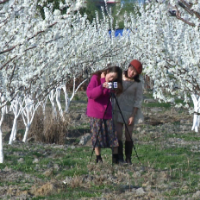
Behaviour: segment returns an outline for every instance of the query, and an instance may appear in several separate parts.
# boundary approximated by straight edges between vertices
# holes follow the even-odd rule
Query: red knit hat
[[[140,61],[136,60],[132,60],[130,64],[131,65],[135,68],[138,74],[141,74],[142,70],[142,65]]]

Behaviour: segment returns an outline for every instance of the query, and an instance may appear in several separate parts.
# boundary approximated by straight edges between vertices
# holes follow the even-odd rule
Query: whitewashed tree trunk
[[[200,96],[192,94],[191,96],[193,101],[194,107],[194,114],[193,123],[192,130],[195,130],[195,132],[198,132],[198,130],[200,122],[200,114],[199,116],[200,112]]]
[[[23,103],[23,100],[22,102],[20,97],[18,97],[12,101],[11,104],[11,110],[12,110],[14,115],[14,119],[12,128],[11,133],[9,140],[9,144],[12,144],[13,141],[16,140],[17,126],[17,121],[19,116],[20,116]]]
[[[57,115],[56,107],[54,99],[55,95],[55,90],[54,89],[50,91],[52,92],[49,93],[49,97],[52,107],[52,113],[54,119],[55,117],[56,119]]]
[[[66,85],[63,85],[62,88],[64,92],[65,100],[65,112],[68,113],[69,111],[70,101],[70,97],[69,99],[67,90]]]
[[[13,144],[11,143],[15,140],[15,136],[17,132],[17,123],[18,115],[15,115],[12,128],[11,133],[9,140],[9,144]]]
[[[79,89],[84,82],[88,80],[87,79],[83,80],[76,88],[76,77],[74,77],[73,80],[73,88],[72,93],[70,98],[69,96],[65,84],[60,86],[56,88],[56,92],[55,90],[51,90],[50,95],[49,93],[49,97],[52,107],[53,113],[53,117],[56,118],[57,116],[57,112],[56,108],[55,99],[57,104],[59,113],[63,120],[64,120],[64,115],[61,103],[60,94],[61,96],[61,90],[63,90],[65,99],[65,112],[68,113],[69,111],[69,107],[72,100]]]
[[[0,127],[0,163],[3,163],[4,161],[3,146],[3,137],[2,128],[1,128],[4,118],[5,115],[7,111],[7,106],[3,106],[5,107],[1,108],[1,112]],[[3,98],[2,98],[3,100],[5,99]]]
[[[41,102],[41,103],[43,114],[45,117],[46,106],[48,98],[47,96],[43,102]]]
[[[59,112],[59,113],[63,120],[64,122],[64,117],[62,108],[61,103],[60,95],[61,93],[62,86],[58,87],[56,89],[56,100]]]
[[[0,127],[0,163],[3,163],[4,161],[3,147],[3,142],[2,131]],[[1,119],[2,119],[2,118],[1,117]]]
[[[72,100],[79,89],[83,83],[87,81],[87,79],[83,80],[77,87],[76,89],[75,87],[75,83],[76,79],[74,76],[73,81],[73,90],[70,98],[69,99],[68,95],[65,84],[63,87],[63,90],[65,94],[65,112],[69,112],[69,107]]]
[[[28,98],[26,98],[25,101],[25,108],[22,113],[23,120],[26,127],[25,133],[22,141],[25,142],[26,142],[29,130],[32,123],[33,119],[35,115],[35,113],[40,104],[39,101],[36,105],[35,107],[34,105],[34,101],[32,99]],[[26,121],[25,119],[26,117]]]

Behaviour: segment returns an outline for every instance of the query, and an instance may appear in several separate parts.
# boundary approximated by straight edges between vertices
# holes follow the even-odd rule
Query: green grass
[[[142,106],[145,107],[155,107],[170,108],[175,106],[171,103],[165,102],[153,102],[149,103],[143,103]],[[176,99],[175,102],[175,104],[179,104],[180,103],[184,105],[187,104],[181,99]],[[193,107],[193,102],[191,102],[193,101],[189,102],[189,106],[192,107]],[[154,98],[152,97],[151,97],[149,98]]]
[[[156,169],[161,169],[163,170],[167,168],[168,169],[172,168],[170,169],[176,168],[176,167],[181,165],[185,168],[187,168],[187,157],[191,157],[189,156],[194,155],[193,153],[189,151],[189,147],[188,149],[183,147],[184,148],[164,148],[164,149],[159,146],[156,149],[154,146],[150,145],[143,145],[137,148],[140,159],[140,163],[141,161],[144,165],[147,160],[150,163],[152,163],[152,167]]]
[[[51,195],[48,197],[48,200],[63,199],[63,200],[68,199],[79,199],[85,197],[85,198],[100,197],[101,193],[102,192],[95,191],[93,190],[89,191],[91,190],[86,190],[83,188],[68,188],[63,190],[65,191],[59,194]],[[39,200],[40,198],[39,196],[38,198],[34,198],[34,200]]]
[[[146,107],[157,107],[170,108],[171,106],[171,104],[169,103],[165,103],[153,102],[151,103],[143,103],[143,105],[141,106]]]
[[[200,162],[200,153],[195,153],[190,151],[190,146],[184,147],[166,147],[162,138],[158,138],[153,144],[136,144],[136,150],[139,156],[139,160],[135,157],[133,160],[134,166],[144,166],[154,170],[153,180],[159,178],[159,172],[163,171],[167,173],[169,177],[168,185],[171,182],[176,182],[177,187],[162,193],[167,197],[175,197],[179,195],[189,194],[195,191],[199,186],[198,184],[200,177],[198,173],[200,170],[199,160]],[[48,169],[47,165],[51,162],[59,165],[61,170],[58,172],[54,172],[51,178],[55,176],[57,180],[62,179],[65,177],[73,177],[91,174],[101,175],[104,171],[103,166],[100,171],[96,172],[90,171],[87,167],[91,157],[92,148],[88,147],[76,147],[75,149],[67,148],[64,154],[62,149],[56,149],[57,156],[54,158],[45,158],[42,154],[37,151],[32,152],[28,152],[24,159],[23,165],[17,162],[20,156],[8,155],[5,158],[6,162],[0,166],[3,170],[6,166],[16,171],[24,172],[40,178],[45,181],[50,179],[42,175],[42,171],[35,171],[34,169],[36,164],[32,163],[33,159],[33,155],[42,159],[38,164],[42,170]],[[119,185],[108,185],[103,183],[99,185],[93,184],[91,182],[90,188],[86,190],[86,188],[78,187],[72,188],[64,186],[60,192],[45,197],[45,199],[77,199],[85,197],[86,198],[93,198],[101,196],[102,192],[107,188],[112,191],[116,191]],[[131,183],[141,187],[145,181],[145,177],[148,173],[148,169],[141,174],[137,181],[134,177],[134,171],[127,170],[127,174],[131,177]],[[111,166],[111,149],[102,149],[102,154],[105,161],[106,159]],[[18,182],[1,182],[0,186],[7,185],[20,185],[24,190],[30,188],[29,184],[26,188],[20,179]],[[10,152],[23,151],[23,148],[17,148],[10,146],[9,149]],[[188,189],[182,189],[183,182],[187,182]],[[43,199],[42,195],[41,197],[35,197],[32,199]],[[181,137],[185,138],[190,137],[186,134]],[[113,174],[117,174],[117,169],[114,169]],[[93,153],[92,162],[96,158]],[[40,146],[34,148],[39,150]],[[142,140],[147,142],[147,138]],[[135,152],[133,151],[134,156]]]
[[[200,135],[195,132],[190,132],[192,133],[182,134],[179,136],[180,138],[185,140],[186,141],[200,141]]]
[[[78,111],[84,109],[86,109],[86,106],[85,105],[81,105],[77,106],[72,104],[70,107],[70,111],[71,110],[75,111],[73,110]]]
[[[72,101],[83,101],[87,102],[87,97],[86,92],[82,91],[80,92],[78,92],[74,97]],[[68,95],[71,96],[71,93]]]
[[[107,191],[114,194],[120,191],[121,186],[132,185],[136,188],[141,187],[147,192],[145,185],[148,181],[152,189],[159,192],[163,199],[180,199],[180,195],[191,197],[193,193],[200,190],[199,180],[200,176],[199,172],[200,170],[200,152],[192,152],[193,142],[198,142],[200,138],[197,133],[192,132],[184,133],[168,133],[168,130],[163,130],[163,132],[157,133],[148,133],[140,136],[140,131],[136,135],[139,139],[134,143],[139,159],[137,159],[133,148],[133,166],[126,165],[124,166],[112,166],[111,159],[111,149],[102,149],[102,155],[104,162],[102,165],[95,165],[95,152],[92,156],[92,148],[88,147],[76,146],[76,148],[67,145],[63,148],[52,148],[52,145],[34,144],[4,145],[4,150],[5,162],[0,165],[0,172],[7,168],[17,172],[23,173],[31,177],[24,179],[23,176],[16,179],[1,179],[0,186],[18,186],[22,191],[31,189],[32,185],[41,185],[53,180],[59,183],[59,190],[51,194],[43,196],[34,196],[30,198],[34,200],[46,199],[50,200],[57,199],[82,199],[99,198]],[[67,177],[74,179],[78,177],[84,178],[89,177],[93,177],[89,185],[85,186],[84,184],[74,186],[61,183]],[[168,109],[171,107],[171,103],[147,103],[142,106],[149,107],[160,107]],[[89,130],[89,124],[83,124],[80,126],[70,127],[70,131],[75,131],[83,133]],[[177,144],[170,144],[168,140],[172,138],[179,138],[187,142],[185,145]],[[100,182],[95,177],[109,174],[112,178],[113,182],[106,182],[107,180]],[[52,167],[54,172],[49,176],[45,176],[44,172]],[[157,127],[152,127],[148,125],[144,125],[140,128],[152,130]],[[74,101],[82,101],[83,92],[75,98]],[[86,103],[82,105],[75,109],[82,109],[86,107]],[[162,184],[166,184],[169,188],[165,189],[161,188]],[[180,122],[178,121],[172,124],[180,127]],[[39,163],[33,163],[34,158],[38,158]],[[122,172],[121,178],[126,180],[121,181],[117,180]],[[164,178],[159,183],[159,178],[164,174]],[[19,163],[20,158],[24,159],[24,163]],[[58,165],[59,169],[54,169],[54,165]],[[122,191],[125,196],[127,191]],[[77,143],[79,138],[75,138]],[[39,180],[35,179],[36,176]]]
[[[184,101],[181,99],[176,99],[175,102],[176,104],[181,103],[184,105],[185,105]],[[190,103],[189,101],[189,106],[192,107],[194,106],[192,100]]]
[[[197,133],[191,132],[192,133],[188,133],[184,134],[186,133],[178,134],[166,134],[166,138],[177,138],[181,139],[185,141],[200,141],[200,135],[197,135]],[[149,140],[149,136],[148,136],[145,137],[147,142]]]
[[[144,94],[145,98],[152,99],[153,98],[153,94],[152,91],[148,91],[150,92],[147,92]]]

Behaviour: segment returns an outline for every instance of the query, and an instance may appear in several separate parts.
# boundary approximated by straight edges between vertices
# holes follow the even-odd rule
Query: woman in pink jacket
[[[113,149],[113,154],[112,158],[114,163],[118,163],[118,143],[117,134],[115,130],[113,130],[112,117],[112,106],[110,100],[110,95],[111,89],[110,91],[108,82],[118,82],[118,87],[115,91],[116,95],[120,93],[122,89],[122,69],[116,66],[114,66],[103,70],[98,71],[92,74],[92,77],[86,91],[88,98],[87,111],[87,115],[90,119],[90,127],[92,135],[92,144],[95,151],[96,157],[96,163],[102,162],[101,153],[101,148],[110,147]]]

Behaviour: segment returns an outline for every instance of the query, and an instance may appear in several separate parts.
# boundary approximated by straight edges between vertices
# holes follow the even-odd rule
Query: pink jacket
[[[97,75],[93,75],[89,84],[87,88],[86,93],[88,97],[87,111],[86,112],[87,116],[96,118],[101,119],[111,119],[112,117],[112,106],[110,100],[110,90],[101,86],[105,82],[105,78],[100,78],[100,81]],[[106,113],[105,112],[107,105],[108,107]]]

